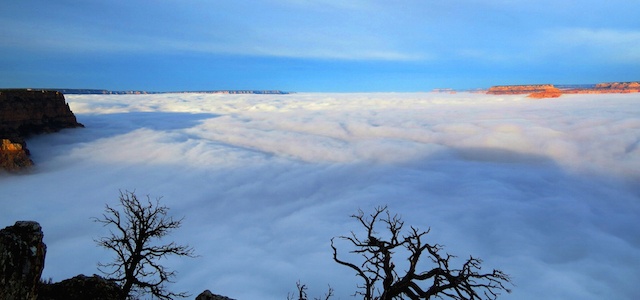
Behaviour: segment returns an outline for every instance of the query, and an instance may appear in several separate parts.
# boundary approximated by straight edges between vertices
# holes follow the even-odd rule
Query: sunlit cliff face
[[[167,265],[180,272],[172,289],[197,294],[206,289],[237,299],[284,299],[299,279],[308,285],[310,296],[321,296],[329,283],[340,299],[350,299],[358,282],[352,271],[331,261],[330,238],[361,229],[349,216],[361,208],[366,211],[385,203],[409,225],[430,230],[428,242],[445,244],[447,252],[465,258],[471,255],[484,259],[484,269],[498,268],[514,277],[514,292],[499,299],[632,299],[640,296],[635,285],[640,279],[640,227],[635,226],[640,214],[639,166],[640,107],[637,94],[564,95],[560,98],[535,100],[522,95],[441,94],[419,93],[415,94],[171,95],[66,96],[72,110],[86,127],[28,139],[36,167],[21,176],[1,175],[0,190],[3,195],[0,225],[7,226],[18,220],[38,220],[42,225],[48,250],[44,275],[57,281],[83,273],[89,275],[97,272],[95,262],[109,260],[111,254],[96,247],[92,239],[105,234],[106,230],[88,219],[101,213],[105,203],[114,204],[120,188],[160,197],[176,216],[185,216],[184,226],[166,239],[193,246],[200,258],[168,260]],[[406,260],[399,253],[394,263],[402,269]],[[348,259],[348,245],[336,245]]]

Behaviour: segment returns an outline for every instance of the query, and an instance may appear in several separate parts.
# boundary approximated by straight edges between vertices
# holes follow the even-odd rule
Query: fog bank
[[[105,204],[116,204],[119,188],[162,198],[174,216],[186,216],[183,226],[167,239],[193,246],[200,258],[167,259],[166,264],[180,273],[169,289],[197,294],[206,289],[237,299],[286,299],[298,280],[309,285],[309,296],[320,297],[330,283],[339,299],[351,299],[359,281],[351,270],[332,261],[330,238],[361,229],[349,216],[360,208],[370,213],[374,206],[387,204],[392,212],[401,214],[407,225],[431,230],[426,241],[446,245],[445,251],[463,259],[471,255],[484,259],[484,271],[497,268],[512,276],[515,290],[499,299],[632,299],[640,297],[636,284],[640,281],[640,227],[636,226],[640,215],[640,110],[638,94],[566,95],[556,99],[533,100],[520,95],[496,96],[473,94],[363,94],[220,95],[210,94],[121,95],[70,95],[66,97],[79,121],[87,127],[27,139],[36,167],[22,175],[0,174],[0,190],[3,195],[0,226],[8,226],[19,220],[36,220],[42,224],[48,249],[44,277],[57,281],[81,274],[97,274],[96,261],[108,262],[112,254],[96,247],[93,240],[108,231],[89,219],[102,213]],[[348,244],[338,244],[342,256],[348,258]],[[405,259],[397,256],[399,267]]]

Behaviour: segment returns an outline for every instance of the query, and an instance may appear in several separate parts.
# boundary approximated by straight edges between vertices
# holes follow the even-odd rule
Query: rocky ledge
[[[89,276],[81,275],[55,283],[42,281],[41,277],[45,264],[46,246],[43,242],[44,235],[40,224],[34,221],[18,221],[13,225],[0,230],[0,299],[5,300],[116,300],[129,299],[120,286],[112,280],[104,278],[98,275]],[[224,296],[213,294],[210,290],[205,290],[194,299],[199,300],[235,300]]]
[[[17,170],[34,164],[28,157],[29,153],[24,140],[28,135],[57,132],[64,128],[85,127],[78,123],[75,116],[70,109],[62,93],[55,91],[20,89],[11,89],[9,90],[0,90],[0,168],[7,170]]]
[[[41,227],[37,222],[29,221],[18,221],[13,225],[0,230],[0,299],[13,299],[34,300],[38,297],[37,285],[43,270],[46,251],[46,245],[42,242],[43,234]]]

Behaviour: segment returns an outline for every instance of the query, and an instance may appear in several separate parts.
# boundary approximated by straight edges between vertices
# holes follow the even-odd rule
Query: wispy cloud
[[[549,36],[550,48],[559,50],[558,46],[562,47],[566,50],[590,54],[583,59],[597,60],[604,62],[629,63],[640,63],[640,52],[636,49],[640,49],[640,31],[636,30],[604,29],[580,28],[566,28],[545,32]]]

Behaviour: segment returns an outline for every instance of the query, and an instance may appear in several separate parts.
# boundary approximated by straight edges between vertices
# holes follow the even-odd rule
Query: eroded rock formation
[[[535,98],[555,98],[559,97],[563,94],[591,94],[614,93],[636,93],[640,92],[640,82],[620,82],[616,83],[601,83],[594,86],[574,88],[567,88],[559,89],[550,84],[538,85],[523,85],[501,86],[497,86],[491,87],[486,94],[503,95],[530,94],[528,97]]]
[[[544,91],[536,92],[532,93],[526,97],[539,99],[546,98],[557,98],[561,96],[562,95],[562,91],[556,88],[552,89],[549,89]]]
[[[25,143],[13,143],[8,139],[1,139],[0,150],[0,167],[6,170],[13,171],[17,170],[33,165],[33,162],[28,156],[29,153],[23,145]]]
[[[7,300],[35,300],[37,297],[37,285],[40,279],[44,266],[46,250],[46,246],[42,241],[43,237],[43,233],[40,226],[37,222],[29,221],[18,221],[13,225],[0,230],[0,299]]]
[[[0,90],[0,139],[2,143],[0,150],[0,167],[9,170],[18,170],[34,163],[27,157],[29,153],[23,138],[33,134],[50,133],[66,128],[83,127],[76,119],[65,100],[63,94],[55,91],[33,90]]]
[[[486,94],[504,95],[530,94],[528,97],[540,99],[541,98],[556,98],[562,96],[562,91],[554,86],[550,84],[545,84],[541,85],[523,85],[501,86],[497,86],[491,87]]]
[[[87,299],[96,300],[121,300],[126,298],[126,296],[117,284],[102,277],[94,274],[92,277],[81,275],[56,283],[50,284],[41,284],[39,290],[38,300],[83,300]]]
[[[621,89],[640,89],[640,82],[618,82],[614,83],[601,83],[596,85],[596,88],[600,88]]]
[[[640,92],[640,82],[617,82],[613,83],[601,83],[592,88],[584,89],[571,89],[563,91],[563,93],[568,94],[587,93],[591,94],[614,93],[636,93]]]
[[[550,90],[559,90],[550,84],[544,84],[542,85],[522,85],[500,86],[494,86],[490,88],[487,92],[487,94],[502,95],[529,94],[539,92],[544,92]]]
[[[224,296],[213,294],[210,290],[206,290],[197,296],[195,300],[235,300]]]

